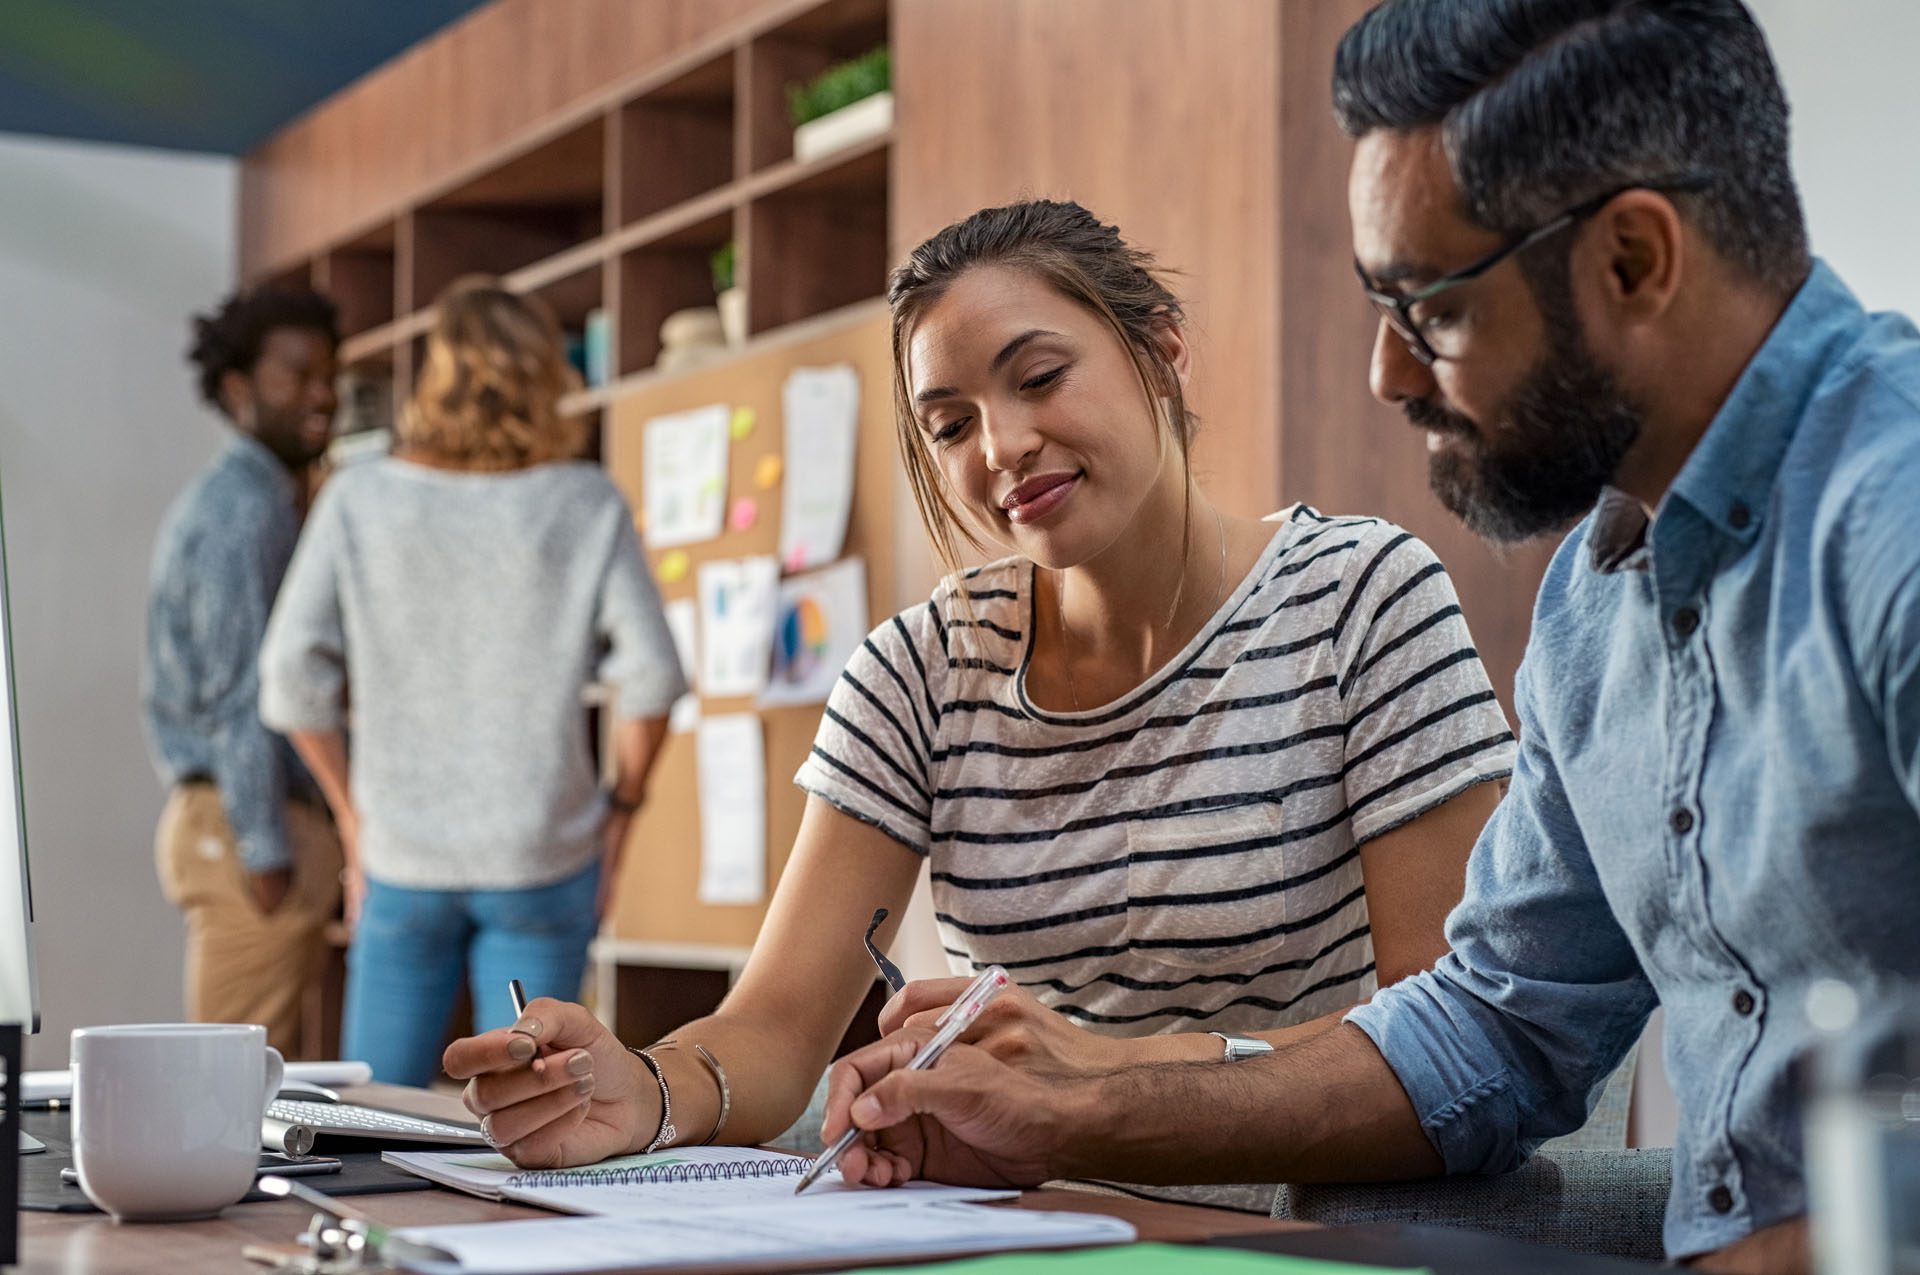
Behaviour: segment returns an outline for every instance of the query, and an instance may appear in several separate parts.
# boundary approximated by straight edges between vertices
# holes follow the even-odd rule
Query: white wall
[[[183,923],[160,896],[153,868],[153,830],[163,795],[145,754],[137,698],[147,568],[155,531],[168,501],[213,452],[220,436],[215,418],[197,406],[184,356],[189,314],[217,302],[231,285],[235,258],[236,164],[227,158],[0,135],[0,474],[3,481],[27,819],[36,908],[43,1028],[28,1047],[29,1066],[65,1066],[68,1030],[88,1023],[179,1018],[182,1012]]]
[[[1870,309],[1893,309],[1920,319],[1920,212],[1920,146],[1916,146],[1910,86],[1912,51],[1920,48],[1920,5],[1908,0],[1746,0],[1766,32],[1787,91],[1792,115],[1793,160],[1815,252],[1824,257]],[[1657,1013],[1644,1045],[1633,1114],[1636,1145],[1671,1145],[1678,1112],[1659,1057],[1661,1016]]]

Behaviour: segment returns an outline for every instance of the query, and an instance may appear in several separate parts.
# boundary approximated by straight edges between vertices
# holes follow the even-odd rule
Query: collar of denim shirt
[[[1682,502],[1724,537],[1743,546],[1752,543],[1766,519],[1782,461],[1820,382],[1832,372],[1834,352],[1856,337],[1864,312],[1854,295],[1824,261],[1816,260],[1808,277],[1740,377],[1683,466],[1653,520],[1651,535],[1657,541],[1660,525],[1676,501]]]
[[[297,495],[297,487],[294,476],[274,453],[263,443],[251,435],[229,427],[229,439],[222,452],[221,462],[248,471],[269,482],[290,501]]]

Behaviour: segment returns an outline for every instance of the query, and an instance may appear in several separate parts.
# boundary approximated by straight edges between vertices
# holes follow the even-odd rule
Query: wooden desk
[[[33,1275],[170,1275],[177,1272],[258,1273],[266,1269],[241,1257],[245,1244],[286,1245],[306,1225],[311,1211],[290,1201],[234,1205],[215,1220],[191,1223],[118,1225],[102,1214],[21,1213],[21,1271]],[[1299,1226],[1232,1212],[1103,1196],[1068,1189],[1026,1192],[1019,1204],[1024,1207],[1095,1212],[1123,1218],[1137,1226],[1142,1240],[1178,1243],[1201,1241],[1213,1236],[1293,1229]],[[346,1197],[341,1202],[391,1227],[554,1215],[537,1210],[487,1201],[437,1188],[410,1193]],[[377,1085],[349,1091],[349,1099],[439,1118],[471,1119],[455,1096]],[[792,1266],[787,1270],[844,1269],[849,1263],[837,1262],[821,1267]],[[720,1272],[739,1268],[701,1267],[701,1272]],[[325,1178],[308,1180],[324,1193]]]

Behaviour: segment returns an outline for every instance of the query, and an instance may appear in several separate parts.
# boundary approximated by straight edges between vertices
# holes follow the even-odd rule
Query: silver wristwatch
[[[1225,1041],[1222,1059],[1225,1063],[1233,1063],[1273,1051],[1274,1046],[1266,1040],[1242,1034],[1216,1031],[1209,1033]]]

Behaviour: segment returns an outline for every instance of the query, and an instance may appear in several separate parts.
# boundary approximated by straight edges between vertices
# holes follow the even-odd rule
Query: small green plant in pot
[[[809,81],[788,87],[789,115],[795,126],[794,156],[801,161],[812,159],[888,130],[892,125],[890,50],[882,45],[857,58],[831,66]]]
[[[709,262],[723,332],[729,345],[743,345],[747,335],[745,292],[737,285],[737,256],[736,241],[729,240],[710,255]]]

